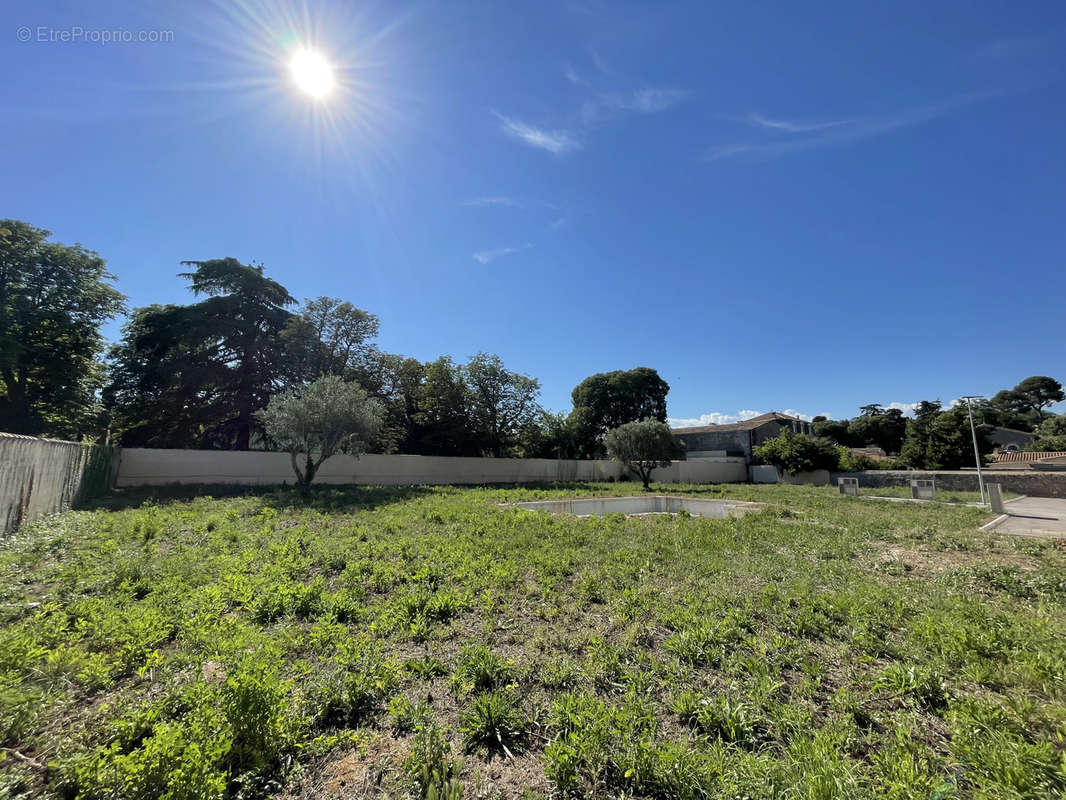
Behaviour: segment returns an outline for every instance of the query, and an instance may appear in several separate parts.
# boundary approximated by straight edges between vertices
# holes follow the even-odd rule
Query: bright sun
[[[335,81],[332,67],[320,53],[302,47],[293,56],[289,65],[292,78],[297,87],[307,94],[316,99],[324,99],[334,87]]]

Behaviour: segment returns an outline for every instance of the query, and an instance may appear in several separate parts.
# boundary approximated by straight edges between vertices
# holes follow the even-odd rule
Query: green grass
[[[320,489],[306,503],[286,490],[194,497],[191,490],[117,495],[93,511],[71,512],[41,522],[0,543],[0,797],[121,798],[397,797],[890,798],[1051,798],[1066,793],[1066,553],[1054,543],[979,533],[984,511],[960,506],[856,501],[829,489],[783,486],[656,487],[670,492],[766,501],[766,511],[727,521],[667,516],[578,518],[496,507],[502,501],[637,492],[632,483],[515,489]]]
[[[982,496],[976,491],[969,491],[936,489],[935,501],[945,503],[973,503],[980,502]],[[860,496],[903,498],[912,498],[910,486],[885,486],[883,487],[860,487]],[[1001,491],[1002,499],[1007,500],[1018,497],[1019,494],[1007,491]],[[839,487],[831,487],[830,492],[839,493]]]

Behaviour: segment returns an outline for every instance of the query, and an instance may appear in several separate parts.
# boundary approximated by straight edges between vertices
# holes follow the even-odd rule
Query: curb
[[[984,531],[990,531],[995,529],[1000,524],[1008,518],[1010,514],[1002,514],[993,520],[980,527],[979,530]]]

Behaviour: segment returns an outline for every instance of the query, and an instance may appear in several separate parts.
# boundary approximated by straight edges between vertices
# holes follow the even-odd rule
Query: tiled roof
[[[744,430],[752,430],[774,421],[801,422],[799,418],[776,412],[769,412],[749,419],[734,423],[672,429],[675,434],[688,434]]]
[[[999,452],[994,454],[996,462],[1031,462],[1040,460],[1046,458],[1053,458],[1066,456],[1066,452],[1017,451],[1012,452]]]

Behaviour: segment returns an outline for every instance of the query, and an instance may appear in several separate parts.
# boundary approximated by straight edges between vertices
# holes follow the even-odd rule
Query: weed
[[[528,728],[528,720],[513,699],[507,693],[492,691],[477,696],[460,714],[460,728],[467,748],[483,746],[491,750],[498,749],[510,754],[518,750],[526,735]]]
[[[451,684],[453,691],[460,695],[472,692],[481,692],[504,686],[513,676],[513,664],[500,658],[485,646],[473,646],[464,648],[460,656],[457,668],[452,677]]]

